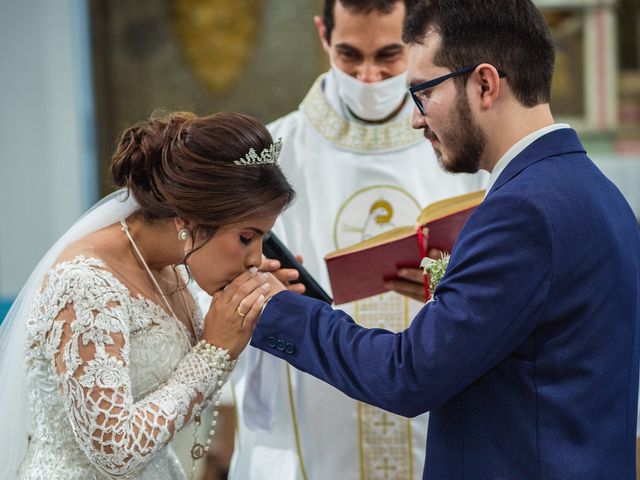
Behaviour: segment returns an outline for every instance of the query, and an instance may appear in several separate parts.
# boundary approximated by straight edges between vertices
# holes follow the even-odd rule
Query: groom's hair
[[[323,19],[326,30],[326,38],[328,43],[330,43],[331,35],[333,29],[335,25],[335,5],[338,1],[345,9],[354,14],[359,14],[366,15],[374,11],[377,11],[384,14],[388,14],[392,12],[397,2],[404,2],[407,12],[415,0],[325,0],[323,11]]]
[[[555,57],[554,46],[549,29],[541,13],[530,0],[418,0],[407,15],[403,27],[403,42],[410,44],[422,44],[428,32],[433,31],[440,35],[441,43],[432,63],[454,71],[473,65],[486,62],[505,73],[508,84],[514,95],[523,106],[530,107],[543,103],[549,103],[551,92],[551,83]],[[463,87],[467,75],[454,78],[459,89]]]

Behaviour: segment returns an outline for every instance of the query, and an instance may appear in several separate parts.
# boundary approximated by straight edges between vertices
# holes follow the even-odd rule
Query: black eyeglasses
[[[432,88],[451,78],[469,73],[475,70],[480,64],[476,64],[462,69],[436,78],[419,84],[409,88],[409,91],[418,109],[422,115],[425,115],[425,110],[421,100],[418,96],[417,93],[424,90]],[[506,76],[506,74],[498,70],[499,77],[502,78]]]

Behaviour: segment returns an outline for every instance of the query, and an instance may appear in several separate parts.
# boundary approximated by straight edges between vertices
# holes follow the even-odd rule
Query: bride
[[[174,434],[190,421],[209,432],[205,444],[195,443],[191,453],[194,461],[206,454],[216,423],[200,426],[200,411],[208,402],[216,402],[221,387],[250,336],[269,289],[268,274],[259,272],[262,236],[270,230],[278,214],[293,200],[294,192],[276,164],[282,142],[274,143],[264,125],[250,117],[229,112],[201,118],[189,113],[175,113],[163,119],[152,119],[124,131],[112,160],[111,171],[118,190],[83,216],[41,260],[0,328],[0,415],[3,432],[0,441],[0,479],[100,479],[104,478],[177,479],[187,478],[169,444]],[[215,298],[203,317],[189,291],[192,281]]]

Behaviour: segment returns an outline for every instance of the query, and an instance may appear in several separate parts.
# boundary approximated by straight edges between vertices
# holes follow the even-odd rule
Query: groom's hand
[[[261,271],[272,273],[288,290],[295,293],[302,294],[305,292],[305,286],[300,283],[292,283],[299,278],[299,273],[296,269],[288,268],[281,268],[281,264],[278,260],[274,259],[263,258],[263,261],[260,267]],[[296,260],[302,264],[303,260],[302,256],[296,254]]]
[[[425,296],[424,277],[423,270],[419,268],[415,269],[411,268],[400,268],[397,273],[397,278],[391,280],[385,281],[385,288],[393,291],[423,303],[426,301]],[[443,251],[432,249],[428,253],[428,258],[438,259],[442,258]]]

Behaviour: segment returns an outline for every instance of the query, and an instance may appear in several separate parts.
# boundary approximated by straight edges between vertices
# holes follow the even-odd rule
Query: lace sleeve
[[[145,465],[157,451],[163,447],[191,416],[193,409],[207,400],[221,387],[234,365],[226,350],[193,348],[182,360],[168,381],[161,387],[137,402],[133,400],[129,370],[129,316],[131,298],[124,287],[117,288],[110,273],[100,268],[81,268],[77,265],[52,273],[48,288],[56,290],[57,314],[52,314],[45,342],[54,362],[58,381],[69,419],[79,445],[93,464],[103,472],[116,477],[131,475]]]

